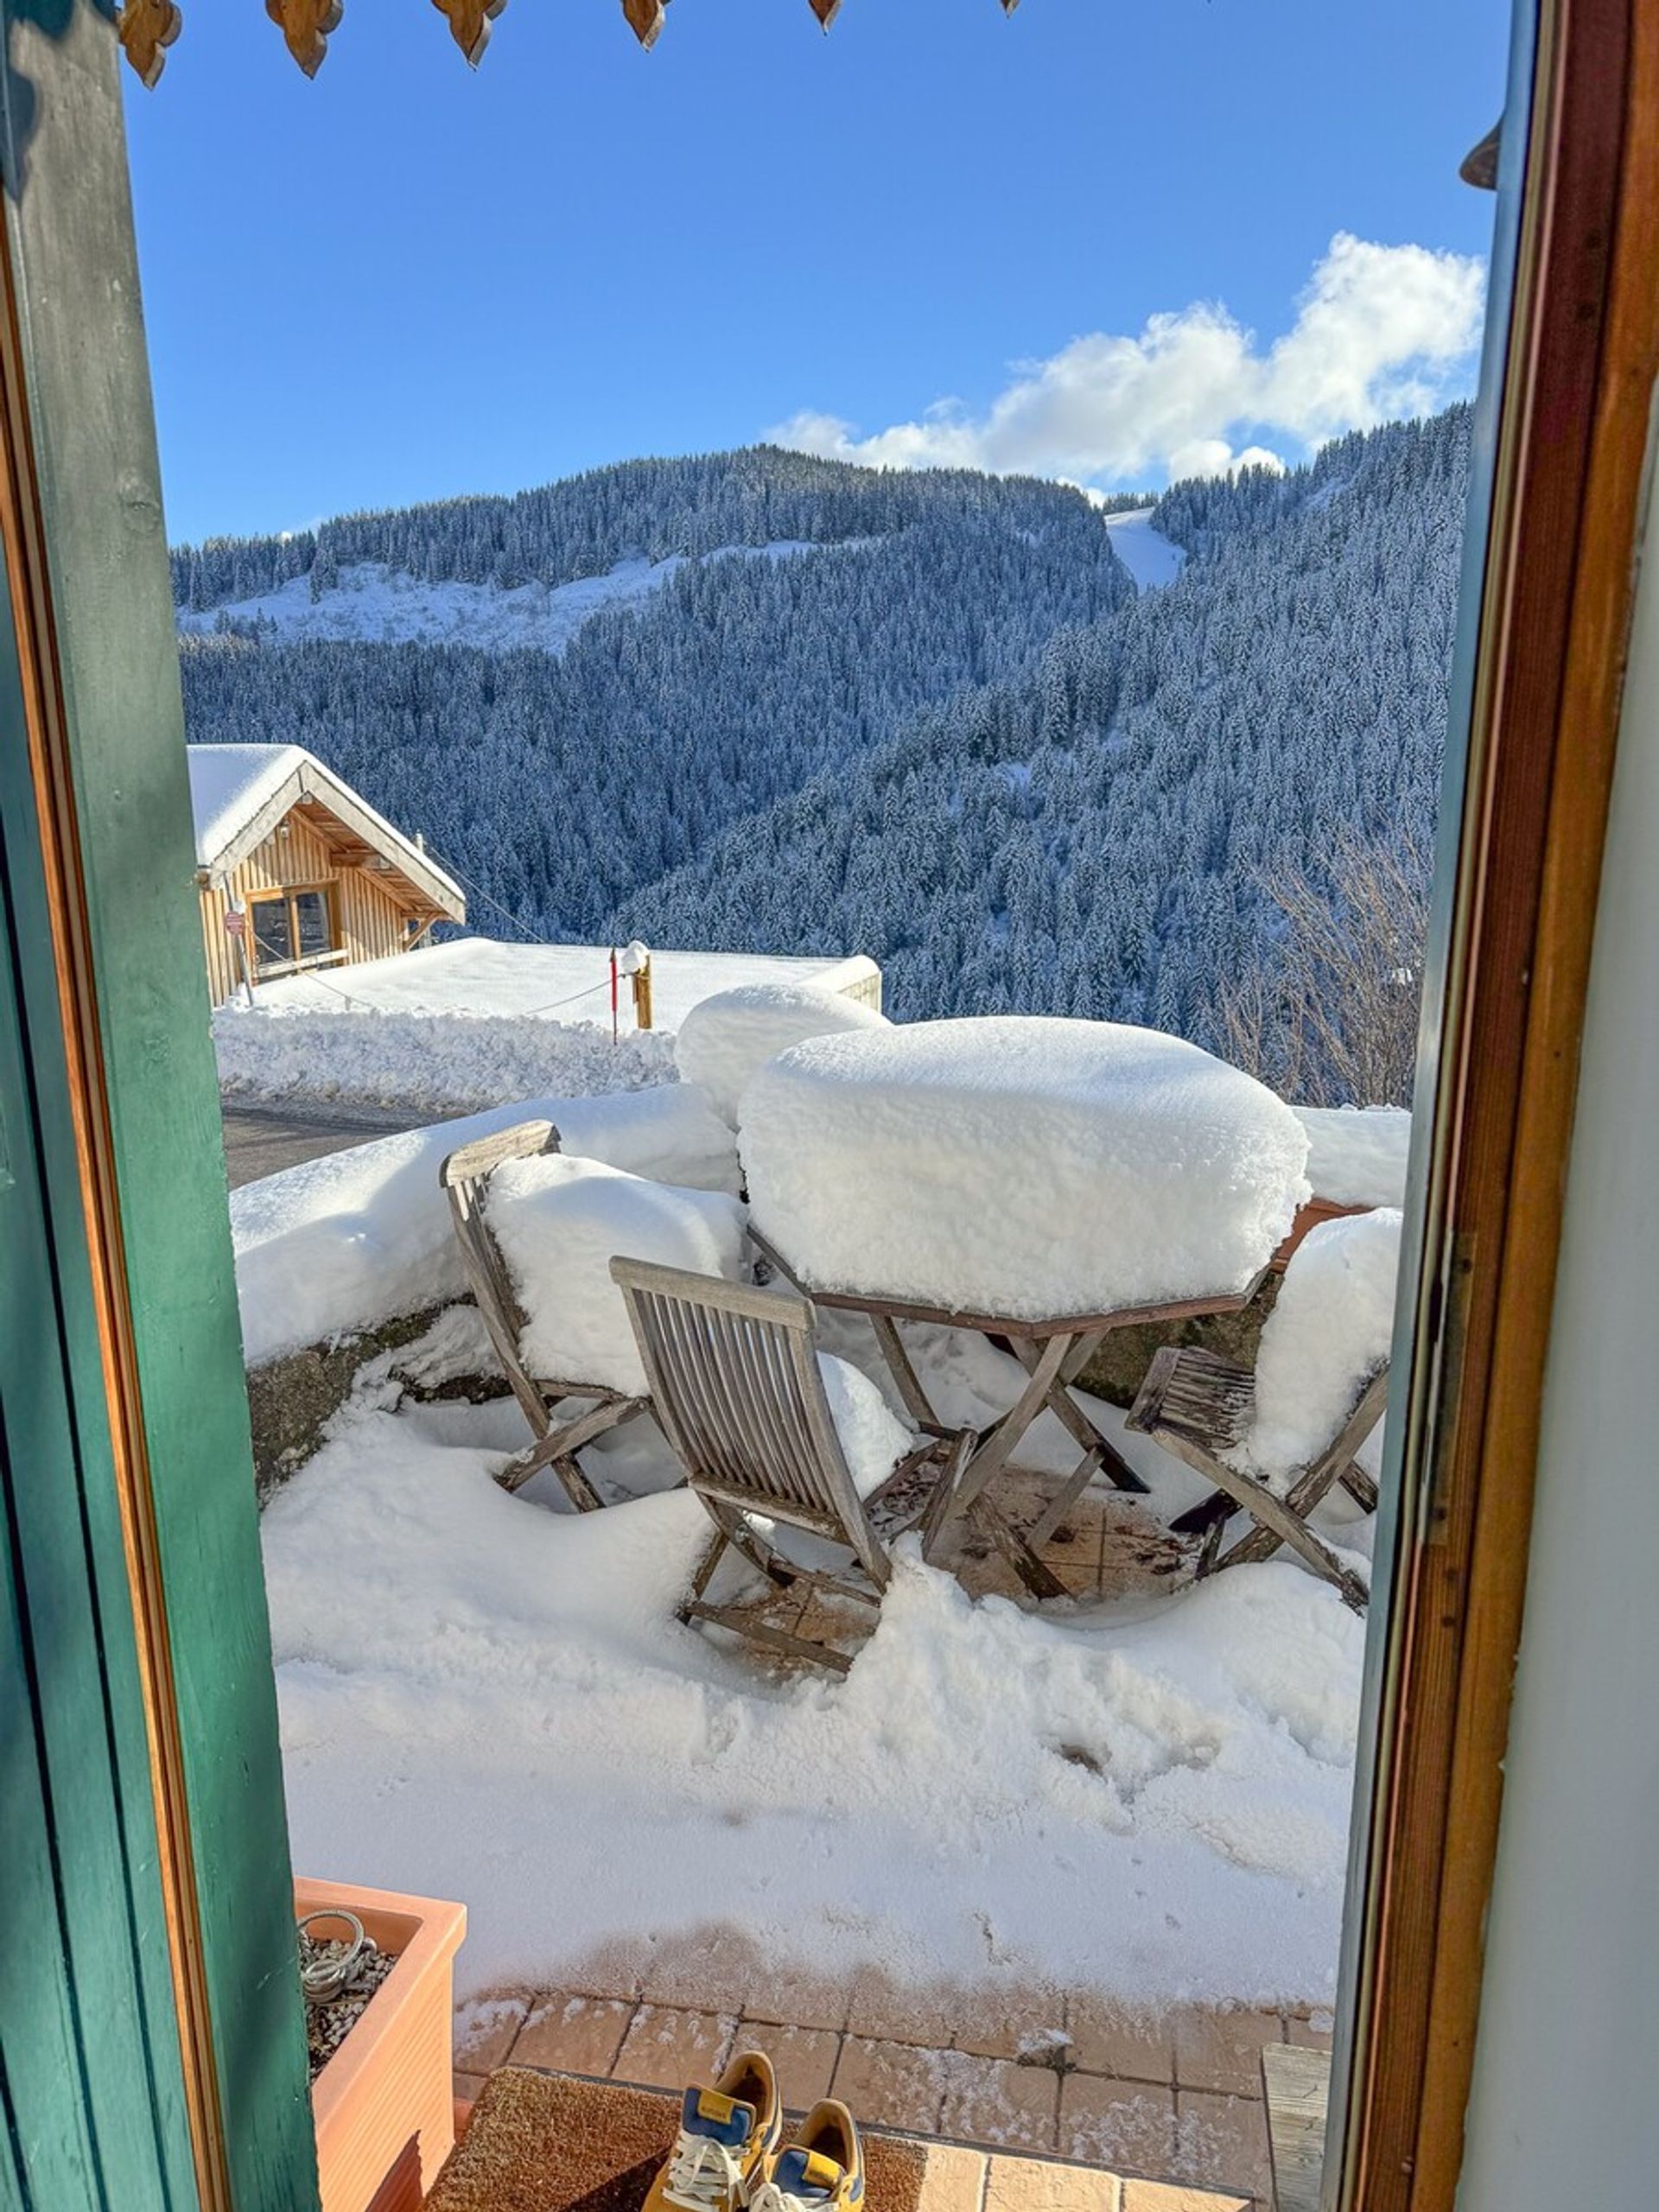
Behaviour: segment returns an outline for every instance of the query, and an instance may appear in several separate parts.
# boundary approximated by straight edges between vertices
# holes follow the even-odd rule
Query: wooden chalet
[[[211,1001],[221,1005],[244,986],[280,976],[380,958],[418,945],[438,920],[465,921],[467,900],[459,885],[414,841],[397,830],[311,753],[296,745],[225,745],[188,747],[202,938]]]

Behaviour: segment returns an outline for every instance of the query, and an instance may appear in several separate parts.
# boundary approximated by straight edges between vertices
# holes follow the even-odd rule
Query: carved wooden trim
[[[118,19],[118,33],[128,60],[147,89],[154,89],[165,68],[166,51],[176,40],[182,27],[182,15],[174,0],[124,0]]]
[[[502,13],[507,0],[433,0],[433,4],[446,16],[454,38],[469,65],[476,69],[489,41],[492,22]]]
[[[308,77],[315,77],[327,54],[328,38],[340,25],[343,12],[342,0],[266,0],[267,13],[282,31],[290,54]]]
[[[175,0],[124,0],[118,18],[118,34],[129,61],[147,88],[155,88],[165,67],[166,50],[179,37],[183,17]],[[342,21],[343,0],[266,0],[267,13],[282,32],[289,53],[308,76],[314,78],[327,55],[328,39]],[[453,35],[470,66],[477,67],[488,44],[492,24],[505,7],[506,0],[433,0],[433,5],[447,18]],[[643,48],[650,49],[663,29],[666,0],[620,0],[625,18]],[[819,24],[827,31],[837,16],[842,0],[808,0]],[[1005,14],[1012,16],[1020,0],[999,0]]]
[[[643,48],[649,49],[654,43],[662,29],[664,13],[664,0],[621,0],[624,16]]]

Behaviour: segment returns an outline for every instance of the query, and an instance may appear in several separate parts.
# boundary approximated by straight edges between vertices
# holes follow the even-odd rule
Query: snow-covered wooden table
[[[813,1302],[868,1314],[907,1411],[924,1426],[940,1426],[899,1332],[901,1322],[929,1323],[1006,1338],[1028,1374],[1016,1402],[983,1433],[952,1495],[929,1517],[929,1555],[946,1548],[945,1529],[971,1513],[1039,1597],[1060,1593],[1034,1551],[1099,1471],[1124,1490],[1145,1489],[1071,1387],[1105,1335],[1117,1328],[1236,1310],[1248,1303],[1306,1195],[1306,1135],[1289,1109],[1255,1080],[1178,1039],[1124,1025],[1000,1016],[815,1038],[771,1061],[743,1093],[741,1141],[757,1240]],[[1046,1408],[1059,1419],[1083,1453],[1032,1530],[1014,1531],[984,1495]]]

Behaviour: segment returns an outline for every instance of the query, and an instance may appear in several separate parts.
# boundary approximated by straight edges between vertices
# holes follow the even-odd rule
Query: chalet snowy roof
[[[164,69],[167,48],[176,41],[183,26],[183,13],[176,0],[124,0],[118,19],[119,35],[130,61],[146,86],[153,88]],[[342,22],[344,0],[265,0],[266,11],[280,31],[292,57],[308,76],[315,75],[327,54],[329,38]],[[507,0],[433,0],[433,5],[448,21],[453,35],[469,64],[476,67],[488,42],[493,21],[502,15]],[[666,0],[620,0],[622,16],[645,48],[652,46],[664,24]],[[826,30],[838,12],[841,0],[806,0],[812,12]],[[999,0],[1006,14],[1012,15],[1019,0]]]
[[[308,750],[292,744],[203,744],[187,747],[198,866],[203,876],[222,878],[238,867],[296,807],[303,809],[324,841],[346,862],[378,864],[386,875],[401,882],[416,903],[457,921],[465,919],[466,899],[461,888],[417,843],[396,829]]]

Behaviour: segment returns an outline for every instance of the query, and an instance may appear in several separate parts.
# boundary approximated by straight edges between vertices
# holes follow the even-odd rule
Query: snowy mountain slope
[[[1163,537],[1154,525],[1154,510],[1149,507],[1107,516],[1104,520],[1115,552],[1128,570],[1139,592],[1160,588],[1174,582],[1180,575],[1187,556],[1183,548]]]
[[[1102,514],[1069,488],[947,472],[874,472],[761,450],[688,462],[641,462],[531,494],[332,523],[310,538],[187,548],[175,558],[188,623],[182,659],[191,737],[305,744],[482,890],[478,922],[588,944],[638,934],[659,947],[880,958],[899,1018],[1012,1009],[1146,1020],[1216,1046],[1221,985],[1270,959],[1279,922],[1263,878],[1292,867],[1324,884],[1343,838],[1431,843],[1466,478],[1468,411],[1344,438],[1304,469],[1177,484],[1153,508]],[[276,593],[297,621],[338,620],[355,591],[378,621],[394,601],[419,639],[215,634],[217,612]],[[562,649],[513,650],[514,624],[541,639],[584,605]],[[422,627],[464,607],[464,644]],[[789,558],[712,558],[721,548],[787,548]],[[369,562],[397,573],[365,591],[346,579]]]
[[[192,740],[302,743],[486,894],[474,920],[584,943],[601,938],[615,904],[694,856],[733,822],[888,740],[920,706],[1028,667],[1056,631],[1127,604],[1134,588],[1098,513],[1072,489],[947,472],[898,481],[887,474],[779,456],[746,453],[692,471],[706,506],[687,506],[687,464],[635,464],[603,515],[607,546],[632,545],[626,562],[555,583],[599,543],[593,485],[577,481],[576,528],[563,486],[541,495],[548,535],[527,535],[534,499],[490,525],[515,524],[512,564],[492,566],[472,505],[374,519],[378,563],[338,560],[337,537],[358,543],[359,523],[325,525],[302,573],[270,575],[293,550],[282,540],[180,554],[175,573],[218,601],[181,610],[187,718]],[[683,550],[654,558],[671,521]]]
[[[378,562],[347,563],[319,587],[309,575],[296,575],[264,593],[203,610],[181,608],[180,631],[198,635],[226,632],[268,634],[273,642],[451,643],[498,652],[525,648],[561,653],[582,624],[603,610],[632,607],[662,590],[689,558],[672,554],[659,561],[623,560],[602,575],[551,586],[534,582],[514,587],[418,576]],[[698,558],[790,556],[816,549],[798,538],[757,547],[720,548]]]
[[[923,711],[893,739],[735,825],[690,862],[620,908],[615,926],[652,941],[798,952],[855,946],[882,964],[887,1007],[899,1019],[1013,1010],[1145,1020],[1219,1050],[1217,988],[1268,957],[1282,924],[1264,881],[1289,866],[1322,884],[1343,836],[1432,849],[1464,510],[1469,410],[1459,407],[1428,423],[1394,425],[1330,448],[1307,470],[1174,488],[1155,511],[1156,527],[1188,549],[1179,580],[1051,640],[1033,670]]]
[[[341,566],[373,563],[412,577],[518,587],[531,581],[550,586],[603,575],[619,564],[801,540],[820,545],[909,531],[950,513],[999,520],[1009,528],[1043,529],[1063,507],[1088,508],[1082,494],[1038,479],[991,478],[965,470],[894,471],[863,467],[762,446],[675,460],[632,460],[506,497],[466,497],[385,512],[341,516],[311,531],[258,538],[219,538],[173,550],[174,594],[180,607],[199,612],[270,593],[296,577],[326,588]]]

